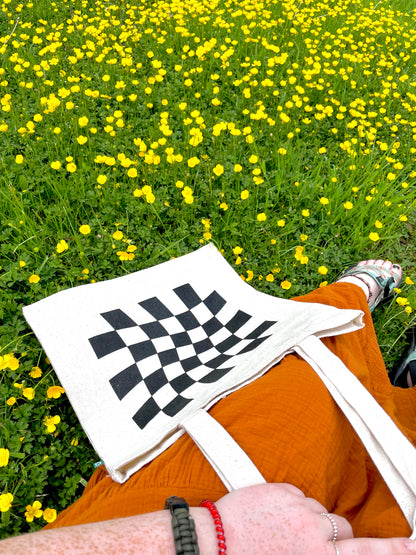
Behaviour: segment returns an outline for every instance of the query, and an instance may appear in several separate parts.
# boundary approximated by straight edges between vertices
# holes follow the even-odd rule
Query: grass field
[[[353,0],[297,1],[265,0],[97,1],[0,0],[0,270],[0,489],[1,537],[39,528],[80,495],[98,457],[88,443],[44,353],[22,316],[22,307],[62,289],[126,274],[189,252],[212,240],[245,281],[267,293],[288,298],[333,281],[346,265],[364,258],[387,257],[403,265],[406,279],[394,300],[375,315],[376,330],[386,363],[391,367],[398,359],[416,308],[415,231],[416,219],[416,25],[413,2]]]

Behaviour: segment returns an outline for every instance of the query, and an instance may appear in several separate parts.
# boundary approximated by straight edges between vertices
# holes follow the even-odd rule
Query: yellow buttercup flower
[[[127,172],[128,177],[133,178],[137,177],[138,173],[136,168],[130,168]]]
[[[0,467],[4,467],[8,465],[10,452],[9,451],[7,448],[0,448]]]
[[[81,234],[86,235],[90,233],[91,231],[91,229],[89,225],[88,224],[84,224],[80,226],[79,231]]]
[[[35,390],[32,388],[24,388],[22,391],[23,396],[29,400],[33,400],[35,395]]]
[[[41,505],[42,506],[40,502],[36,500],[37,501],[34,501],[33,505],[27,505],[25,515],[27,523],[28,522],[33,522],[34,518],[38,518],[42,516],[43,512],[41,509]]]
[[[12,494],[10,493],[0,494],[0,512],[7,512],[11,507],[12,502],[14,498]]]
[[[43,421],[48,433],[54,433],[56,429],[56,425],[60,423],[61,420],[59,415],[54,415],[56,416],[46,416]]]
[[[213,173],[218,176],[221,176],[224,172],[224,168],[221,164],[217,164],[213,169]]]
[[[280,285],[282,289],[287,290],[289,290],[290,289],[292,285],[290,281],[286,280],[283,280]]]
[[[32,369],[30,373],[28,374],[33,378],[38,378],[42,376],[42,371],[39,367],[35,366],[36,367],[32,367]]]
[[[68,172],[73,173],[76,171],[77,167],[75,163],[73,162],[71,162],[67,164],[66,168]]]
[[[84,127],[87,126],[89,121],[87,117],[85,116],[78,118],[78,123],[80,127]]]
[[[101,173],[98,177],[97,175],[97,182],[101,185],[105,184],[107,180],[107,176],[102,174]]]
[[[65,393],[65,391],[63,387],[54,385],[56,386],[50,386],[47,391],[47,397],[50,398],[58,399],[61,395],[61,394]]]
[[[43,518],[46,522],[51,523],[55,521],[57,517],[57,512],[55,509],[47,508],[43,511]]]
[[[61,253],[67,250],[68,250],[69,246],[67,242],[63,239],[61,240],[60,240],[56,246],[56,249],[57,253]]]
[[[200,162],[200,161],[197,157],[193,157],[189,159],[188,159],[187,163],[190,168],[192,168],[199,164]]]

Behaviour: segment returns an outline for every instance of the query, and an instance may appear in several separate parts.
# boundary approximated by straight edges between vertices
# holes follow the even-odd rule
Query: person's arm
[[[116,519],[81,525],[58,528],[31,533],[0,541],[0,555],[52,555],[69,553],[78,555],[97,554],[122,554],[175,555],[173,535],[170,510],[162,510],[156,512],[124,518]],[[198,543],[202,553],[217,553],[218,549],[215,530],[212,517],[207,509],[197,507],[189,510],[195,521]]]
[[[320,503],[304,496],[300,490],[287,484],[264,484],[240,489],[229,494],[215,502],[223,522],[227,547],[227,555],[255,555],[265,553],[269,555],[374,555],[416,555],[416,544],[405,538],[375,539],[368,538],[354,539],[351,527],[345,519],[333,514],[338,529],[337,550],[332,541],[334,531],[329,519],[321,514],[327,511]],[[42,531],[5,540],[0,545],[0,555],[52,555],[61,554],[81,555],[94,554],[111,555],[115,553],[141,555],[175,555],[170,513],[166,510],[148,514],[78,526]],[[218,546],[214,523],[208,510],[199,507],[190,509],[195,522],[201,555],[218,555]]]

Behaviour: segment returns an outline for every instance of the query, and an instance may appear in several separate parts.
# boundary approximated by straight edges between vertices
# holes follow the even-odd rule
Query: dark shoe
[[[416,326],[409,329],[409,338],[410,346],[399,364],[398,368],[390,374],[390,380],[394,386],[405,388],[409,388],[408,379],[408,375],[409,373],[412,385],[416,385]]]

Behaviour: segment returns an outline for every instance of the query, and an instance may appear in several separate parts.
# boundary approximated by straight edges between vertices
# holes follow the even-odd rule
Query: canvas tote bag
[[[111,477],[121,483],[167,448],[184,432],[190,434],[229,490],[264,482],[264,478],[243,450],[207,411],[217,401],[261,376],[287,354],[295,351],[311,365],[355,429],[400,506],[411,528],[415,530],[416,490],[416,450],[381,407],[342,362],[319,339],[350,332],[362,328],[362,311],[344,310],[316,303],[302,303],[273,297],[256,291],[240,278],[213,245],[209,244],[192,253],[148,269],[108,281],[85,285],[62,291],[24,308],[24,314],[47,354],[90,441],[104,462]]]

